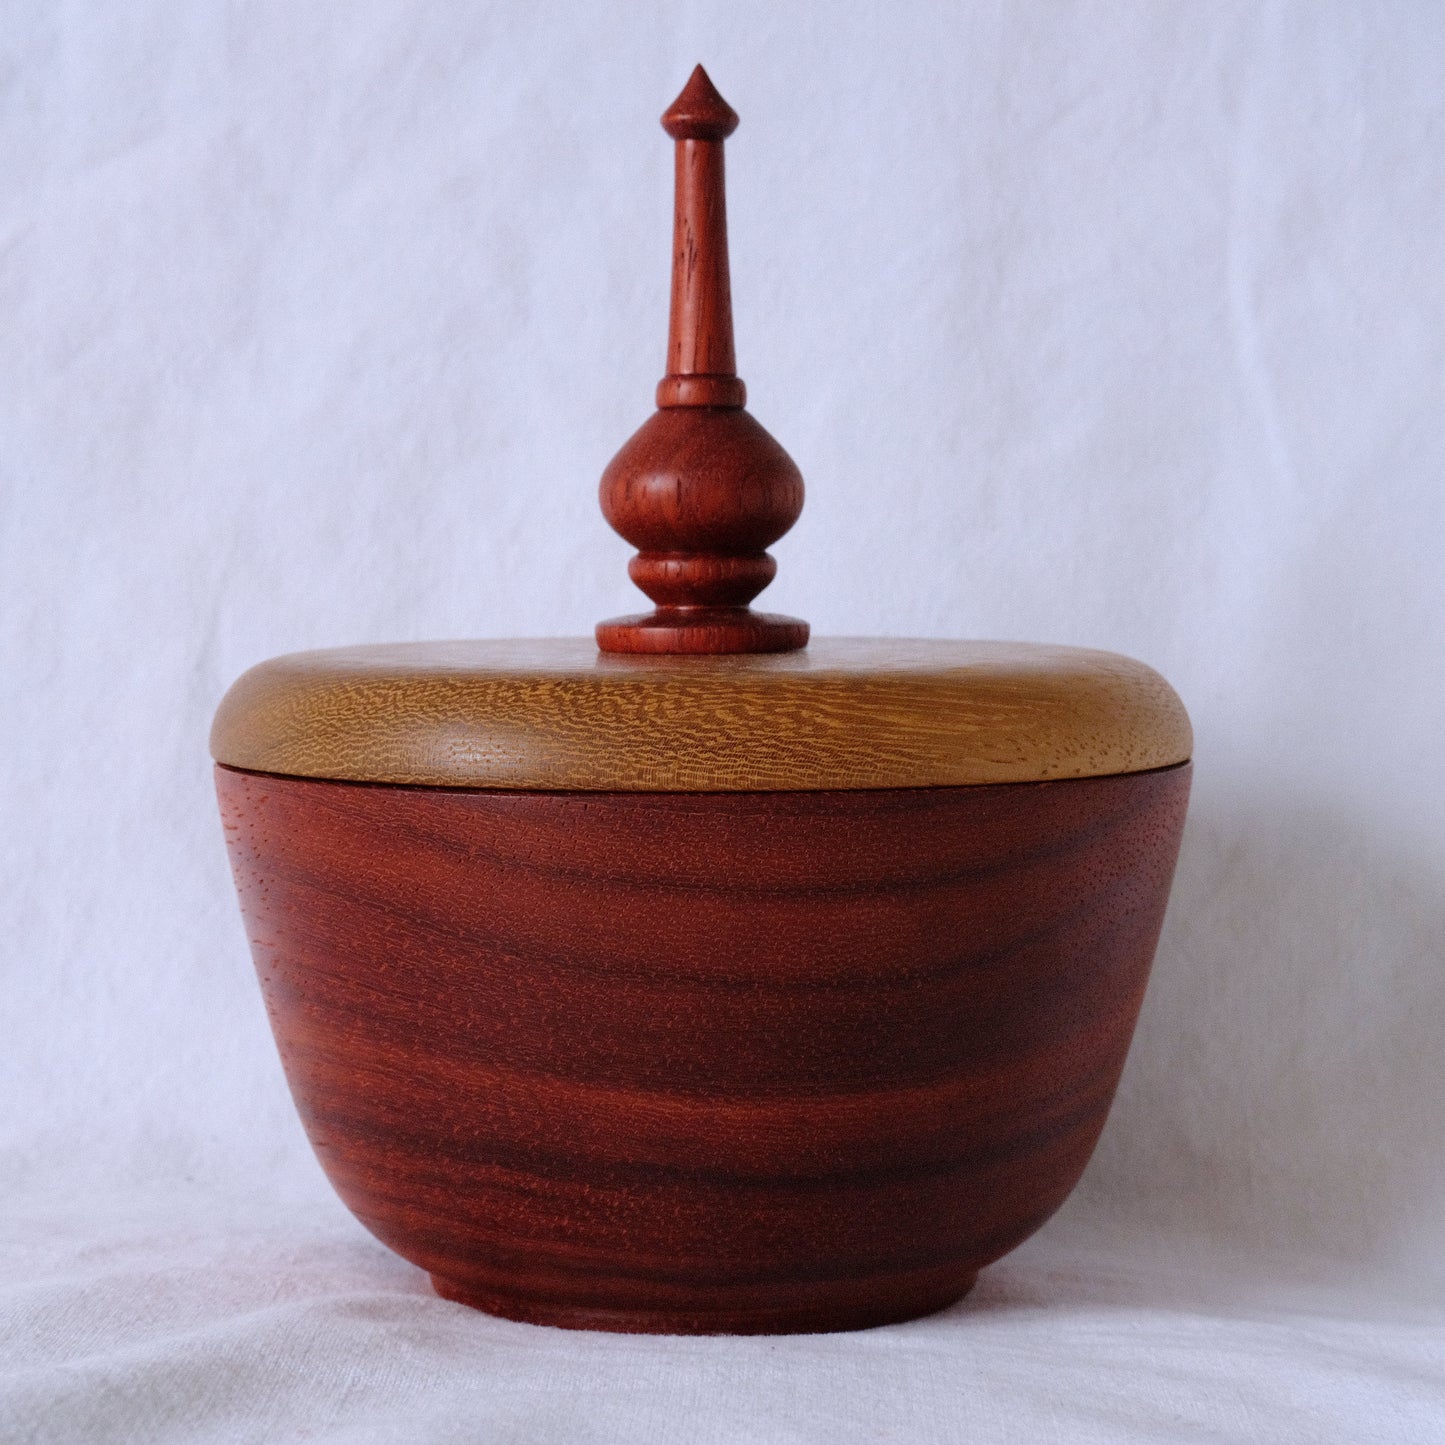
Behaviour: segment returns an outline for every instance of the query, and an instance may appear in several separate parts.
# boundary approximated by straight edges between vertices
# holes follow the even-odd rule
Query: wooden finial
[[[655,612],[605,621],[596,628],[598,645],[608,652],[706,654],[791,651],[806,645],[809,629],[803,621],[754,612],[746,605],[773,579],[777,565],[765,550],[794,524],[803,506],[803,479],[788,453],[744,410],[746,390],[735,369],[725,206],[723,143],[739,121],[699,64],[661,122],[676,144],[674,244],[667,373],[657,390],[657,411],[622,448],[603,474],[599,495],[606,520],[639,551],[629,565],[629,575],[656,605]]]

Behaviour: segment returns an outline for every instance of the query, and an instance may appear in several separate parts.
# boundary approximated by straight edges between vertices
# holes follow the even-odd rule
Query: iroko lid
[[[675,143],[674,251],[667,369],[654,412],[605,469],[599,490],[604,516],[638,550],[628,572],[656,606],[652,613],[601,622],[593,640],[428,643],[303,653],[271,660],[244,674],[223,700],[212,731],[212,756],[226,766],[289,776],[395,784],[582,791],[755,791],[905,788],[1041,781],[1144,771],[1187,761],[1192,743],[1188,718],[1169,684],[1145,665],[1110,653],[1016,643],[810,639],[806,621],[754,612],[748,604],[771,581],[776,565],[765,550],[789,529],[803,506],[803,479],[789,455],[745,409],[746,391],[734,368],[722,150],[738,119],[699,66],[662,121]]]
[[[1016,643],[820,638],[803,651],[758,655],[661,657],[602,654],[589,638],[358,647],[287,655],[253,667],[229,690],[216,716],[210,744],[215,761],[237,768],[311,778],[483,788],[603,791],[764,791],[951,786],[1100,776],[1169,766],[1189,759],[1192,733],[1183,706],[1164,678],[1143,664],[1107,652]]]

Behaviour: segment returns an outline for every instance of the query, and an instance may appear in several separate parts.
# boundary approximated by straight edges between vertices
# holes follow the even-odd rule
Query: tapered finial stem
[[[682,93],[662,117],[662,126],[675,141],[675,191],[674,238],[667,374],[658,387],[657,406],[744,406],[746,387],[736,375],[729,272],[723,140],[735,130],[739,118],[717,91],[701,65],[697,66]]]

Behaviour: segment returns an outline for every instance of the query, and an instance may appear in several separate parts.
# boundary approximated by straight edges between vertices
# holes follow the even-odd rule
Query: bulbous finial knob
[[[656,390],[658,410],[624,446],[605,471],[600,486],[601,507],[611,526],[640,550],[628,567],[631,578],[657,606],[653,613],[605,621],[595,629],[600,648],[611,652],[720,653],[791,651],[807,644],[807,623],[752,611],[747,605],[774,577],[777,565],[765,550],[795,523],[803,503],[802,477],[786,451],[743,409],[747,390],[735,370],[725,207],[723,142],[739,121],[700,65],[661,122],[676,144],[674,244],[667,374]]]

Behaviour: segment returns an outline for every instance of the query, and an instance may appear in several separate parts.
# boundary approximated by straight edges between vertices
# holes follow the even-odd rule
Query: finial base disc
[[[654,612],[610,619],[596,625],[596,641],[603,652],[637,654],[706,655],[791,652],[806,647],[810,630],[808,622],[780,615],[760,613],[744,607],[657,608]]]

